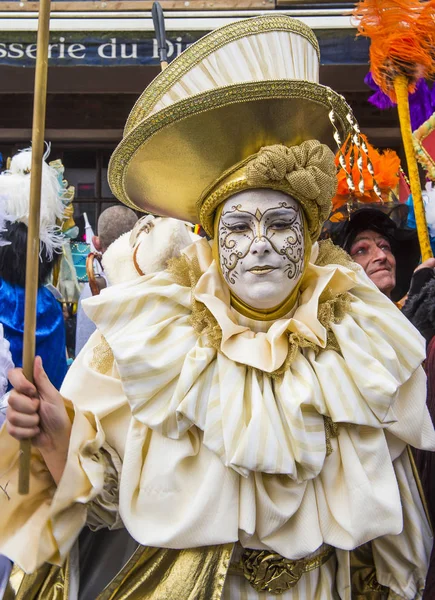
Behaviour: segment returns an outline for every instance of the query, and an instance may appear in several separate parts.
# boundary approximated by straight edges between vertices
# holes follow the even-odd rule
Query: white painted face
[[[271,309],[281,304],[288,298],[302,276],[304,264],[304,240],[302,215],[300,207],[294,199],[279,191],[258,189],[244,191],[234,195],[224,203],[219,223],[218,238],[220,264],[222,273],[231,291],[243,302],[255,309]]]

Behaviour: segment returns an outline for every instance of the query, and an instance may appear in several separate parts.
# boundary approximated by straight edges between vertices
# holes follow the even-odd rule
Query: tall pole
[[[40,203],[44,141],[46,106],[48,66],[49,27],[50,17],[50,0],[40,0],[39,5],[36,66],[35,75],[32,135],[32,158],[30,178],[30,200],[27,245],[26,266],[25,297],[24,337],[23,342],[23,370],[25,377],[33,383],[33,369],[35,354],[36,315],[40,245],[39,235],[40,223]],[[19,480],[18,492],[24,495],[29,492],[29,484],[31,445],[31,439],[21,440],[20,447]]]
[[[152,16],[155,33],[157,41],[158,51],[161,69],[162,71],[168,66],[167,53],[167,48],[165,27],[163,10],[159,2],[153,2],[152,11]]]
[[[394,81],[394,87],[396,92],[398,113],[401,132],[408,168],[408,174],[414,207],[416,225],[422,259],[422,263],[433,256],[430,240],[421,188],[417,162],[413,146],[408,95],[408,81],[404,75],[398,75]]]

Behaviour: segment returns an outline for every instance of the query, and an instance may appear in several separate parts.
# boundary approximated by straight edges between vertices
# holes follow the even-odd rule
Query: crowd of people
[[[113,192],[125,204],[107,208],[99,217],[93,246],[102,255],[98,286],[85,284],[78,303],[74,362],[68,369],[62,301],[52,294],[54,272],[62,254],[65,199],[60,179],[44,162],[36,334],[36,354],[33,383],[23,377],[22,360],[30,152],[20,153],[21,166],[0,175],[0,249],[0,392],[4,424],[0,434],[0,590],[5,599],[154,600],[301,600],[409,600],[435,597],[435,566],[430,561],[435,505],[433,453],[435,449],[435,258],[421,262],[417,233],[393,218],[399,202],[358,205],[334,228],[325,227],[337,191],[336,136],[330,123],[346,137],[354,132],[344,98],[318,84],[318,46],[311,29],[289,17],[264,16],[223,27],[196,44],[168,67],[165,90],[157,79],[144,93],[149,113],[135,106],[108,172]],[[30,495],[18,495],[19,440],[32,439]],[[201,222],[203,236],[194,235],[191,222]],[[264,51],[282,59],[265,64]],[[168,143],[172,143],[172,158],[162,158]],[[141,219],[132,208],[148,213]]]

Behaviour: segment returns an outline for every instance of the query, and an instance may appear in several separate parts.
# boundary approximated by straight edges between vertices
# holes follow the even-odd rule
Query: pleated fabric
[[[309,265],[298,306],[289,317],[270,324],[268,328],[242,319],[231,309],[227,292],[218,276],[208,244],[202,240],[186,250],[188,257],[196,257],[203,273],[194,290],[175,283],[168,271],[110,288],[88,301],[86,309],[99,328],[74,363],[61,390],[75,411],[68,464],[56,490],[38,453],[34,450],[30,497],[17,495],[17,445],[0,431],[0,485],[8,484],[9,501],[0,505],[0,550],[29,572],[45,561],[61,563],[86,520],[87,504],[102,492],[105,472],[97,453],[103,444],[109,445],[123,462],[119,477],[119,512],[128,531],[141,545],[179,549],[239,542],[243,547],[272,550],[289,559],[305,558],[325,543],[336,548],[336,557],[308,575],[282,598],[296,600],[304,586],[323,598],[350,598],[348,552],[372,539],[378,582],[391,587],[400,598],[418,598],[426,573],[431,537],[407,458],[406,444],[434,450],[435,436],[425,404],[425,375],[419,365],[424,357],[424,340],[394,306],[374,287],[361,270],[353,271],[337,265]],[[324,290],[351,295],[347,315],[332,327],[340,352],[328,348],[326,331],[317,318],[319,301]],[[223,334],[220,349],[213,348],[191,327],[192,293],[211,311]],[[269,375],[283,364],[288,352],[288,331],[299,333],[319,347],[300,349],[282,378],[274,378]],[[223,597],[254,597],[242,578],[230,575]],[[327,452],[324,416],[338,425],[338,435],[329,440],[333,452]],[[108,361],[95,361],[108,346]]]

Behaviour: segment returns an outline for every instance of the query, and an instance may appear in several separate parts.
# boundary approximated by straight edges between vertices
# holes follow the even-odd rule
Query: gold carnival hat
[[[123,139],[114,152],[109,167],[109,183],[115,196],[133,209],[202,224],[208,234],[212,235],[213,210],[217,208],[217,201],[252,186],[245,183],[243,171],[250,158],[255,158],[263,147],[275,145],[294,147],[310,140],[317,140],[335,150],[355,127],[351,109],[342,97],[329,88],[318,83],[319,61],[319,46],[312,30],[301,22],[286,16],[268,15],[236,22],[213,31],[191,46],[171,63],[146,89],[138,100],[127,121]],[[321,223],[327,216],[335,189],[326,191],[326,205],[314,211],[309,227],[311,238],[317,238]],[[255,186],[285,190],[285,186],[264,180]],[[218,182],[226,184],[224,193],[216,189]]]

